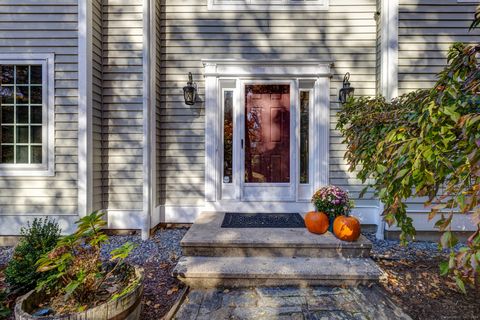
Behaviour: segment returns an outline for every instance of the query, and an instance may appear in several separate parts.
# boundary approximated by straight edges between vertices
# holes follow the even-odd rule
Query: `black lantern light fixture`
[[[341,90],[340,88],[339,95],[339,101],[343,104],[345,104],[349,97],[353,96],[354,94],[355,88],[350,86],[349,77],[350,79],[350,74],[351,73],[347,72],[344,77],[343,82],[343,86]]]
[[[193,81],[192,73],[190,71],[188,75],[189,79],[187,84],[184,88],[183,87],[185,104],[189,105],[193,105],[195,104],[197,88],[196,84]]]

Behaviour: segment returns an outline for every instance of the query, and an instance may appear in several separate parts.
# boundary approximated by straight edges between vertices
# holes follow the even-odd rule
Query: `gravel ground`
[[[13,254],[13,247],[0,247],[0,268],[4,265],[6,265],[10,259]]]

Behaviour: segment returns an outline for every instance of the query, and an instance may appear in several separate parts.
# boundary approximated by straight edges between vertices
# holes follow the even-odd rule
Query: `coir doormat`
[[[249,213],[227,212],[221,226],[223,228],[305,228],[305,224],[302,216],[298,213]]]

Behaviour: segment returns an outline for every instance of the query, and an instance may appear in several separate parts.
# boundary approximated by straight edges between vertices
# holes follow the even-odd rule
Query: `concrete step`
[[[216,212],[212,213],[207,212],[202,214],[192,226],[181,242],[182,249],[184,256],[225,257],[253,257],[257,256],[270,257],[302,257],[333,258],[337,257],[346,258],[360,258],[369,256],[372,245],[368,239],[362,236],[356,242],[346,242],[338,240],[330,231],[322,235],[313,234],[304,228],[220,228],[225,214]]]
[[[372,260],[365,258],[324,258],[260,257],[207,257],[190,256],[181,258],[172,274],[191,287],[202,287],[206,288],[217,287],[239,287],[289,285],[301,286],[324,285],[336,286],[366,284],[378,281],[381,271]]]

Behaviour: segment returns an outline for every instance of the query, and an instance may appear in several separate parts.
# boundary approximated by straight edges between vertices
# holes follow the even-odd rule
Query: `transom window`
[[[11,175],[15,176],[24,175],[53,175],[53,85],[53,54],[0,54],[0,176]]]
[[[328,9],[328,0],[208,0],[208,6],[209,10],[235,10],[242,11],[246,10],[259,11],[286,11],[309,10],[323,11]]]

